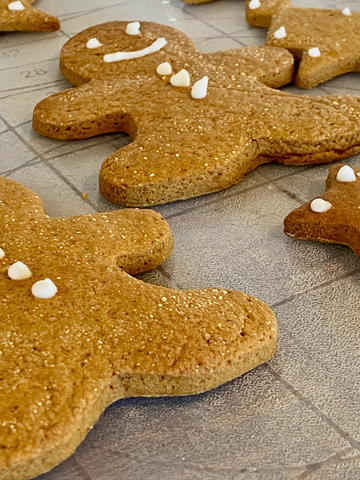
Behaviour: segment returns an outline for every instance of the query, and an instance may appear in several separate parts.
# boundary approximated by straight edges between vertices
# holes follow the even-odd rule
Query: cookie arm
[[[149,206],[201,195],[221,190],[240,181],[246,173],[255,166],[258,153],[257,142],[235,130],[237,136],[231,137],[228,132],[221,133],[215,129],[204,129],[193,132],[176,130],[174,123],[164,123],[150,134],[139,135],[133,143],[119,150],[105,160],[101,168],[99,181],[101,194],[111,202],[126,206]]]
[[[57,238],[58,249],[62,244],[67,251],[69,243],[73,246],[72,255],[77,256],[80,264],[85,255],[89,264],[101,261],[108,265],[116,265],[132,276],[155,268],[167,260],[173,250],[173,238],[169,225],[161,215],[151,210],[125,209],[118,211],[56,219],[50,219],[47,229],[50,237],[49,243],[54,231],[58,231]]]
[[[245,74],[255,78],[262,83],[273,88],[278,88],[292,81],[294,70],[294,61],[293,57],[288,51],[283,48],[276,48],[264,46],[249,46],[245,48],[222,51],[207,55],[209,59],[218,69],[220,64],[223,73],[230,72],[229,77],[233,79],[235,84],[234,73],[237,69],[237,74],[242,80]],[[210,79],[212,74],[209,74]]]
[[[33,114],[33,127],[36,132],[46,137],[62,140],[72,140],[88,138],[98,135],[118,131],[127,133],[133,138],[135,138],[138,127],[135,117],[138,116],[135,97],[131,102],[126,88],[120,83],[95,80],[75,88],[68,89],[64,91],[50,96],[37,104]],[[141,92],[138,93],[137,100],[141,97]]]

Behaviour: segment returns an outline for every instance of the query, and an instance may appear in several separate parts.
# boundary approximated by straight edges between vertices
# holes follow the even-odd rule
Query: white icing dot
[[[312,201],[310,205],[311,210],[317,213],[323,213],[329,210],[332,206],[332,205],[330,202],[326,201],[321,198],[317,198]]]
[[[277,39],[282,39],[286,37],[286,31],[284,26],[281,26],[279,29],[274,32],[274,37]]]
[[[139,35],[140,33],[140,23],[138,22],[132,22],[128,24],[126,28],[126,34],[131,35]]]
[[[172,68],[169,62],[164,62],[157,66],[156,72],[160,75],[170,75],[172,72]]]
[[[19,261],[10,266],[8,269],[8,276],[13,280],[23,280],[31,277],[31,272],[29,268],[23,263]]]
[[[170,82],[173,86],[180,87],[186,87],[190,86],[190,76],[187,70],[186,69],[182,69],[181,71],[171,77]]]
[[[141,50],[129,52],[118,52],[111,54],[106,54],[102,59],[107,63],[136,58],[142,57],[160,50],[168,43],[164,38],[158,38],[153,44]]]
[[[251,0],[249,4],[249,8],[252,10],[259,8],[261,5],[260,1],[258,0]]]
[[[0,248],[0,259],[4,258],[5,256],[5,251],[4,253],[3,249]]]
[[[193,86],[191,90],[191,94],[192,98],[196,99],[200,99],[206,97],[207,93],[208,81],[208,77],[204,76],[201,80],[197,81]]]
[[[8,5],[8,9],[12,11],[21,11],[25,9],[24,5],[20,2],[22,1],[15,1],[17,2],[12,2],[9,4]]]
[[[346,165],[344,165],[344,166],[340,168],[335,179],[341,182],[352,182],[356,181],[356,177],[354,171],[350,166]]]
[[[315,58],[315,57],[319,57],[321,55],[320,51],[318,47],[315,47],[308,50],[308,52],[309,56]]]
[[[96,38],[93,38],[87,41],[86,47],[89,49],[94,49],[99,47],[103,45],[103,44],[99,42]]]
[[[342,14],[346,16],[351,16],[351,12],[349,8],[350,7],[346,7],[342,10]]]
[[[38,281],[32,285],[31,291],[34,296],[38,298],[47,299],[53,297],[57,292],[57,288],[55,284],[53,283],[51,279],[47,278],[46,279]]]

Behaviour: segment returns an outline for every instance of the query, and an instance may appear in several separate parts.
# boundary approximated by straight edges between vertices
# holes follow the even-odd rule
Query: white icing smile
[[[158,38],[154,43],[147,47],[141,50],[130,52],[118,52],[111,54],[106,54],[103,58],[104,62],[108,63],[137,58],[139,58],[158,51],[164,47],[168,43],[164,38]]]

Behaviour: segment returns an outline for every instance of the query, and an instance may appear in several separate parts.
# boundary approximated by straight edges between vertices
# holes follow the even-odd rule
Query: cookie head
[[[73,85],[78,85],[95,78],[105,78],[111,76],[117,76],[124,79],[149,78],[160,78],[156,71],[157,67],[166,62],[170,63],[175,70],[183,68],[187,58],[196,50],[193,43],[188,37],[171,27],[150,22],[128,22],[121,21],[105,23],[99,26],[91,27],[76,35],[66,43],[62,49],[60,67],[63,74]]]

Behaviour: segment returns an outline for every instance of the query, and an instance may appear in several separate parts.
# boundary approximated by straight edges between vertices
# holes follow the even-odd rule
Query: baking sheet
[[[359,338],[360,261],[348,247],[303,242],[289,239],[283,233],[282,221],[287,214],[302,203],[324,192],[328,166],[295,167],[271,164],[259,167],[238,184],[219,193],[156,207],[169,223],[175,238],[174,253],[164,265],[140,278],[146,281],[175,288],[199,288],[213,286],[238,289],[256,296],[269,303],[276,313],[279,324],[279,343],[276,355],[269,363],[213,391],[195,397],[120,400],[107,409],[73,456],[50,472],[41,476],[41,480],[156,480],[161,478],[175,480],[218,480],[359,479],[360,411],[359,389],[360,382]],[[248,26],[245,21],[243,1],[223,0],[198,6],[187,5],[178,0],[60,0],[38,0],[37,7],[60,17],[62,29],[53,33],[0,33],[0,174],[23,183],[37,192],[43,200],[49,216],[62,216],[111,210],[117,208],[103,199],[98,190],[98,174],[103,159],[130,140],[124,134],[114,134],[73,142],[62,142],[40,137],[31,128],[32,110],[39,100],[70,86],[58,69],[60,47],[74,34],[92,25],[112,20],[151,20],[174,26],[191,36],[198,48],[208,52],[265,42],[266,30]],[[307,92],[288,86],[284,90],[311,95],[338,93],[360,95],[360,74],[346,74]],[[303,1],[293,1],[295,6],[360,9],[359,2],[327,0]],[[349,164],[360,168],[360,154],[345,160]]]

